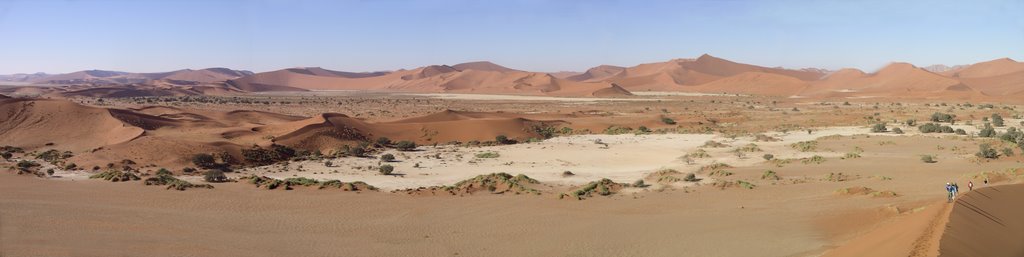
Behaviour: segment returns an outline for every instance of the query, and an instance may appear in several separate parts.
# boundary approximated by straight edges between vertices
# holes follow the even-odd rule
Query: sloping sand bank
[[[939,256],[1024,256],[1024,205],[1019,204],[1024,202],[1024,185],[1005,185],[982,188],[967,193],[957,201],[950,216],[939,246]]]

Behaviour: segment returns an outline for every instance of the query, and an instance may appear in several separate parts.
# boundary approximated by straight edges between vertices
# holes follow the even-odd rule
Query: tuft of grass
[[[712,140],[708,140],[710,141],[706,141],[701,147],[708,148],[720,148],[727,147],[728,145],[723,143]]]
[[[733,175],[734,173],[728,171],[722,170],[715,170],[710,173],[709,172],[709,176],[716,176],[720,177],[729,176]]]
[[[570,193],[560,195],[560,198],[571,197],[581,200],[591,197],[595,194],[603,196],[607,196],[614,193],[624,185],[616,183],[609,179],[605,178],[597,181],[591,182],[576,190]]]
[[[933,155],[920,155],[922,156],[920,158],[922,162],[929,163],[936,163],[937,161],[935,156]]]
[[[702,149],[698,149],[692,153],[685,155],[686,157],[697,158],[708,158],[712,156],[706,152],[706,151]]]
[[[746,189],[753,189],[757,186],[755,184],[745,181],[741,180],[737,180],[736,182],[738,186],[739,186]]]
[[[90,176],[90,179],[101,179],[113,182],[122,182],[127,181],[138,180],[142,179],[134,172],[130,171],[112,170],[114,169]]]
[[[807,164],[820,164],[826,161],[827,160],[823,157],[818,155],[815,155],[809,158],[806,158],[802,160],[802,163]]]
[[[717,162],[702,167],[701,166],[700,171],[711,171],[729,168],[733,168],[729,165],[724,163],[717,163]]]
[[[500,157],[500,154],[496,152],[481,152],[483,153],[478,153],[474,156],[477,158],[496,158]]]
[[[775,172],[771,170],[768,170],[764,172],[761,177],[762,180],[781,180],[781,177]]]
[[[818,142],[816,141],[800,141],[802,142],[797,142],[790,145],[792,148],[801,152],[808,152],[813,151],[817,149]]]

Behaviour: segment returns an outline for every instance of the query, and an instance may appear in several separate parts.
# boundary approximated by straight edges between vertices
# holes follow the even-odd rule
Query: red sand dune
[[[433,65],[413,69],[388,72],[343,72],[314,67],[293,68],[255,74],[222,68],[177,71],[161,73],[131,73],[95,70],[55,75],[35,76],[36,82],[47,81],[73,85],[55,88],[21,87],[0,89],[4,93],[18,95],[40,95],[64,97],[82,96],[99,97],[205,95],[227,95],[247,92],[325,90],[365,90],[434,93],[461,93],[585,97],[614,97],[631,95],[630,91],[673,91],[710,92],[819,98],[897,97],[902,98],[970,100],[1016,99],[1024,95],[1024,64],[1007,58],[950,68],[932,67],[937,73],[905,63],[893,63],[871,74],[854,69],[843,69],[830,73],[820,69],[794,69],[772,68],[734,62],[705,54],[695,59],[676,59],[627,67],[601,65],[578,74],[563,72],[553,74],[512,69],[484,61],[464,63],[451,66]]]
[[[28,82],[39,83],[55,83],[59,84],[82,83],[117,84],[144,83],[158,80],[189,84],[194,84],[220,82],[253,74],[251,72],[234,70],[223,68],[206,68],[208,69],[195,70],[187,69],[167,72],[149,73],[135,73],[115,71],[91,70],[61,74],[42,76],[36,76],[27,80]]]
[[[696,59],[678,59],[660,63],[643,64],[627,68],[613,76],[603,80],[617,83],[627,89],[633,90],[670,91],[688,90],[683,86],[689,86],[705,84],[723,78],[733,76],[748,72],[768,73],[792,77],[800,80],[807,81],[819,79],[825,74],[815,70],[793,70],[777,68],[770,68],[733,62],[705,54]]]
[[[559,120],[536,120],[526,119],[517,114],[462,112],[448,111],[420,117],[380,123],[369,123],[340,114],[327,114],[303,120],[258,127],[252,130],[258,133],[274,135],[276,143],[304,149],[328,151],[336,149],[342,145],[350,145],[382,137],[386,137],[396,140],[411,140],[422,144],[437,143],[447,143],[453,141],[491,141],[498,135],[521,139],[541,137],[532,128],[539,125],[555,125],[565,123]]]
[[[556,118],[573,115],[539,115],[532,119],[520,114],[446,111],[426,116],[395,121],[371,123],[344,115],[328,113],[309,118],[254,111],[187,111],[172,107],[146,107],[134,109],[107,109],[83,106],[64,100],[33,100],[4,98],[0,103],[0,112],[12,114],[0,118],[0,140],[6,145],[23,147],[29,150],[49,149],[70,150],[76,153],[72,161],[84,167],[105,165],[127,159],[171,167],[189,166],[188,157],[198,153],[229,153],[241,159],[239,149],[253,145],[281,144],[304,150],[334,151],[343,145],[352,145],[382,137],[398,140],[410,140],[422,144],[477,141],[491,141],[499,134],[514,139],[540,138],[535,126],[561,126],[568,123]]]
[[[451,66],[453,68],[460,71],[473,70],[485,71],[508,72],[524,72],[522,71],[509,68],[489,62],[485,61],[480,61],[474,62],[463,63]]]
[[[854,70],[843,70],[814,83],[799,95],[808,96],[851,97],[860,96],[909,98],[946,99],[982,99],[986,97],[979,91],[954,79],[942,76],[925,70],[906,63],[893,63],[872,74],[864,74]]]
[[[986,256],[990,257],[1011,256],[1024,256],[1024,218],[1024,206],[1018,204],[1024,201],[1024,185],[1004,185],[1006,186],[985,187],[967,193],[957,200],[949,217],[946,227],[939,244],[939,256]]]
[[[461,69],[442,65],[427,66],[412,70],[406,70],[373,76],[355,77],[325,76],[310,72],[298,72],[292,69],[261,73],[229,81],[231,85],[243,90],[253,91],[300,90],[376,90],[393,91],[498,94],[546,95],[569,96],[615,96],[628,95],[628,92],[613,87],[607,83],[584,83],[560,79],[545,73],[519,71],[484,62],[461,64]]]
[[[3,99],[0,103],[0,113],[7,114],[0,117],[0,142],[6,145],[12,145],[29,148],[41,147],[51,142],[60,149],[75,151],[84,151],[104,146],[125,142],[142,135],[145,130],[124,121],[120,118],[140,118],[133,116],[112,113],[111,110],[78,105],[67,101],[54,100]]]
[[[711,93],[750,94],[780,96],[791,96],[806,89],[811,84],[793,77],[769,73],[755,72],[746,72],[737,75],[724,78],[697,86],[688,87],[687,91]]]
[[[625,68],[616,66],[606,65],[601,65],[589,69],[584,73],[568,77],[566,79],[574,81],[582,81],[580,82],[588,81],[590,82],[603,80],[615,75],[625,70]]]
[[[1020,72],[1024,72],[1024,63],[1018,62],[1009,58],[1002,58],[999,59],[973,64],[965,68],[955,71],[950,74],[951,77],[962,78],[972,78],[991,77],[1003,75]]]

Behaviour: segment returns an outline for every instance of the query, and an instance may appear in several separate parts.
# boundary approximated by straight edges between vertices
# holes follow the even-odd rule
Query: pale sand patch
[[[564,97],[540,96],[512,95],[484,94],[469,94],[447,93],[409,93],[407,94],[398,94],[401,95],[417,96],[455,100],[491,100],[514,101],[558,101],[581,102],[608,101],[657,101],[657,98],[586,98]]]
[[[638,91],[636,92],[630,92],[635,95],[642,96],[748,96],[743,94],[735,94],[713,93],[707,93],[685,92],[661,91]]]
[[[536,143],[481,147],[431,146],[420,147],[420,151],[411,152],[385,151],[396,156],[399,161],[390,163],[401,176],[386,176],[378,174],[376,167],[383,163],[374,158],[340,158],[330,160],[334,167],[326,167],[323,161],[305,161],[288,164],[288,171],[281,171],[283,166],[277,165],[248,169],[242,172],[278,178],[305,177],[323,180],[336,179],[343,181],[363,181],[383,189],[397,189],[447,185],[478,175],[499,172],[514,174],[523,174],[545,182],[560,185],[578,185],[603,178],[608,178],[618,182],[631,182],[643,178],[646,174],[665,168],[675,169],[684,172],[696,172],[702,166],[714,163],[724,163],[736,167],[754,166],[765,162],[761,155],[771,153],[777,158],[805,158],[817,155],[825,157],[840,157],[846,153],[826,151],[800,152],[789,146],[793,143],[814,140],[824,136],[865,134],[868,129],[864,127],[834,127],[814,130],[812,134],[801,131],[786,133],[777,132],[766,134],[782,140],[773,142],[755,142],[752,136],[732,138],[717,134],[601,135],[582,135],[558,137]],[[712,157],[695,159],[693,164],[687,164],[680,157],[700,149],[705,149]],[[729,151],[753,143],[764,151],[749,153],[741,157]],[[709,139],[730,145],[720,148],[701,148]],[[475,158],[476,153],[495,152],[501,156],[495,158]],[[575,176],[562,176],[563,171],[571,171]],[[304,170],[298,171],[299,165]]]

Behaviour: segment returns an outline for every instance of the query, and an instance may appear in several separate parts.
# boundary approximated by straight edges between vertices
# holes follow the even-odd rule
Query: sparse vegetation
[[[791,144],[792,148],[801,152],[808,152],[816,150],[818,142],[816,141],[803,141]]]
[[[199,188],[212,189],[214,186],[207,184],[193,184],[189,182],[174,177],[172,173],[166,169],[162,168],[157,171],[154,177],[147,178],[143,183],[146,185],[167,185],[166,189],[173,189],[181,191],[191,188]]]
[[[952,127],[948,126],[939,125],[934,123],[927,123],[920,126],[919,125],[919,130],[923,133],[954,133],[954,129]]]
[[[762,180],[781,180],[781,176],[780,178],[777,173],[771,170],[768,170],[764,172],[761,177]]]
[[[723,143],[712,140],[708,140],[710,141],[706,141],[701,147],[708,148],[720,148],[727,147],[728,145]]]
[[[90,176],[90,179],[100,179],[107,180],[113,182],[120,182],[138,180],[142,179],[135,172],[131,171],[127,171],[117,170],[112,169],[107,171]]]
[[[390,162],[395,161],[396,158],[395,157],[393,154],[385,154],[380,156],[380,160],[386,162]]]
[[[214,170],[209,170],[204,173],[203,175],[204,181],[214,183],[226,182],[228,179],[224,173],[224,172],[218,169],[212,169]]]
[[[675,125],[677,124],[676,121],[668,117],[662,117],[661,119],[662,123],[669,125]]]
[[[979,131],[978,136],[981,137],[995,137],[997,134],[995,130],[991,125],[990,123],[984,123],[984,128]]]
[[[1005,126],[1004,123],[1004,119],[998,114],[995,113],[991,115],[991,124],[997,127],[1001,127]]]
[[[617,126],[609,126],[609,127],[605,129],[603,133],[607,135],[615,135],[628,134],[632,133],[633,129],[629,127]]]
[[[937,161],[935,156],[933,155],[921,155],[920,159],[925,163],[936,163]]]
[[[496,158],[500,157],[500,154],[496,152],[489,151],[487,152],[478,153],[474,156],[477,158]]]
[[[823,157],[818,155],[814,155],[814,156],[808,158],[804,158],[802,161],[802,163],[807,164],[820,164],[826,161],[827,160]]]
[[[933,122],[954,122],[955,117],[956,116],[951,114],[941,113],[935,112],[929,119]]]
[[[286,161],[295,156],[296,152],[294,149],[282,145],[272,144],[268,150],[258,146],[254,146],[251,148],[241,150],[244,160],[249,163],[260,166],[267,165],[282,161]]]
[[[711,157],[705,150],[701,149],[697,149],[697,150],[693,152],[686,155],[685,154],[686,157],[695,158],[707,158]]]
[[[211,169],[217,167],[217,164],[214,156],[209,154],[203,153],[199,153],[201,154],[196,154],[192,156],[191,160],[193,164],[194,164],[198,167],[205,169]]]
[[[979,145],[979,150],[975,155],[980,158],[991,159],[995,159],[999,157],[999,156],[998,152],[987,143],[984,143]]]
[[[394,171],[394,167],[391,165],[385,164],[378,167],[378,172],[383,175],[391,175]]]
[[[886,127],[886,123],[878,123],[873,126],[872,125],[871,132],[874,133],[881,133],[888,132],[888,128]]]
[[[560,198],[573,197],[579,200],[585,199],[591,197],[595,194],[603,196],[611,195],[624,186],[622,184],[616,183],[607,178],[592,182],[591,182],[574,191],[571,193],[561,195]]]
[[[400,150],[401,151],[410,151],[415,150],[417,146],[415,142],[404,140],[395,144],[396,149]]]

